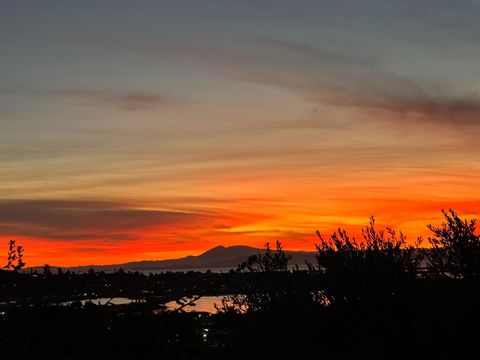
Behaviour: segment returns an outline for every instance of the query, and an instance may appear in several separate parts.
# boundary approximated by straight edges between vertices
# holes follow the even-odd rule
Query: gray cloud
[[[50,93],[53,95],[63,96],[80,100],[93,105],[109,106],[117,108],[123,111],[139,111],[148,110],[173,103],[173,98],[158,94],[143,92],[115,92],[107,91],[85,90],[64,90]]]
[[[51,97],[57,97],[69,99],[83,105],[108,107],[122,111],[128,112],[139,111],[144,111],[170,105],[176,103],[178,99],[172,96],[156,93],[141,91],[116,91],[88,89],[64,89],[58,90],[38,89],[19,88],[8,90],[0,90],[0,95],[20,96]]]
[[[104,201],[51,200],[0,200],[0,231],[5,234],[41,237],[55,239],[85,240],[101,237],[117,241],[131,240],[133,235],[129,231],[155,226],[160,227],[175,224],[180,227],[188,225],[206,216],[194,213],[157,210],[136,209],[126,204]]]
[[[455,126],[460,125],[480,125],[480,96],[473,91],[469,94],[459,93],[440,81],[421,77],[412,78],[388,70],[380,60],[365,54],[355,54],[328,47],[318,47],[295,41],[268,39],[252,39],[241,46],[217,48],[208,45],[187,47],[167,48],[170,52],[181,54],[196,59],[204,64],[213,68],[227,78],[258,84],[284,88],[296,93],[315,104],[340,107],[355,107],[362,111],[369,110],[385,111],[401,116],[403,120],[421,121]],[[397,121],[399,117],[388,117],[393,121]],[[316,126],[312,122],[307,126]],[[322,121],[317,126],[324,126]]]
[[[358,108],[380,110],[394,113],[400,116],[400,119],[411,120],[418,122],[431,122],[435,123],[461,127],[466,126],[475,126],[480,125],[480,98],[474,97],[465,97],[461,98],[449,97],[437,97],[419,96],[417,97],[375,98],[361,98],[346,100],[347,101],[338,100],[336,104],[340,106],[350,106]]]

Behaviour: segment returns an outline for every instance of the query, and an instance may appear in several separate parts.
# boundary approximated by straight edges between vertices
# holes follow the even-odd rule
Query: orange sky
[[[413,189],[406,192],[407,183],[400,192],[400,185],[376,189],[374,197],[357,195],[368,191],[372,192],[371,186],[358,185],[351,188],[342,186],[337,189],[341,194],[334,195],[335,186],[304,185],[297,180],[295,194],[285,191],[277,196],[269,196],[220,200],[198,198],[187,201],[170,199],[170,203],[175,203],[175,210],[168,212],[155,208],[150,204],[143,207],[127,205],[121,203],[77,200],[68,201],[32,200],[3,203],[4,207],[14,213],[17,206],[26,214],[42,212],[47,216],[27,215],[24,222],[25,230],[13,228],[12,232],[3,234],[5,254],[8,239],[13,238],[26,248],[26,260],[31,266],[46,263],[62,266],[85,264],[116,263],[145,259],[165,259],[200,253],[216,245],[232,245],[243,244],[260,247],[267,241],[281,240],[287,249],[314,250],[315,238],[314,231],[318,229],[325,235],[330,234],[339,226],[358,236],[361,228],[367,223],[369,214],[377,214],[377,223],[380,228],[392,226],[405,232],[411,242],[419,235],[428,236],[427,223],[438,224],[442,218],[438,209],[450,207],[461,209],[461,216],[476,217],[480,212],[479,201],[451,197],[446,194],[442,197],[433,193],[419,199]],[[271,187],[273,192],[279,182],[273,181],[269,184],[261,184],[262,188]],[[451,185],[452,193],[459,192]],[[43,220],[45,229],[40,225]]]
[[[3,4],[0,14],[2,54],[0,64],[0,252],[12,238],[25,247],[25,260],[30,266],[48,263],[59,266],[116,263],[146,259],[162,259],[200,253],[214,246],[242,244],[260,247],[267,241],[281,240],[287,249],[314,250],[316,229],[327,235],[340,226],[356,235],[374,214],[380,227],[388,225],[405,232],[412,241],[419,235],[428,235],[425,224],[441,222],[441,208],[452,208],[465,217],[480,216],[480,146],[480,89],[477,77],[480,54],[476,33],[480,5],[444,2],[425,10],[403,1],[380,2],[368,0],[353,4],[340,1],[257,2],[241,1],[215,1],[155,2],[138,0],[133,7],[130,2],[57,2],[46,10],[40,2],[21,1]]]

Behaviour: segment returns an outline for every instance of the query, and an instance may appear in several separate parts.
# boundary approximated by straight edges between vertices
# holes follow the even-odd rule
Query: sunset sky
[[[463,216],[480,216],[480,1],[408,1],[220,0],[130,1],[0,0],[0,259],[10,238],[24,245],[27,265],[49,264],[63,266],[171,258],[200,253],[216,245],[242,244],[261,247],[266,241],[281,240],[287,249],[314,250],[315,229],[329,235],[338,225],[356,234],[373,214],[380,226],[390,225],[405,232],[410,240],[429,233],[424,225],[441,221],[440,209],[452,207]]]

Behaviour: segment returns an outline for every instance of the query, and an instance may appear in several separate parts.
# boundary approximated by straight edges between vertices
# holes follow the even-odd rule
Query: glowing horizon
[[[480,217],[480,150],[477,139],[480,133],[480,88],[476,73],[480,57],[477,22],[480,6],[470,1],[444,2],[429,6],[399,1],[368,0],[356,5],[341,1],[254,1],[137,1],[74,2],[30,0],[3,4],[0,13],[2,50],[0,76],[0,258],[10,238],[24,246],[27,266],[49,264],[60,266],[121,263],[136,260],[173,258],[202,252],[214,246],[239,244],[262,247],[265,242],[279,239],[287,250],[314,250],[316,229],[328,235],[341,226],[357,236],[372,214],[380,227],[390,226],[405,233],[410,240],[429,235],[425,224],[441,222],[441,209],[453,208],[463,217]]]

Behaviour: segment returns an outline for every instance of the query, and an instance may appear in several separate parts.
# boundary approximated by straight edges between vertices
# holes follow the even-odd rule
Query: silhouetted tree
[[[13,268],[14,271],[18,271],[25,267],[26,264],[25,263],[23,260],[23,247],[19,245],[16,249],[16,253],[17,263]]]
[[[265,252],[251,256],[237,267],[237,272],[249,272],[251,275],[243,286],[244,294],[235,294],[223,298],[221,306],[215,308],[220,312],[227,313],[231,312],[238,313],[243,313],[247,311],[269,311],[282,309],[287,303],[293,306],[292,292],[288,282],[289,278],[288,265],[291,256],[286,254],[283,250],[280,242],[276,241],[276,250],[272,251],[268,242],[265,244]]]
[[[310,270],[318,270],[323,276],[327,292],[330,296],[329,302],[356,299],[362,296],[368,297],[375,296],[380,292],[388,294],[392,294],[392,289],[398,282],[408,279],[415,279],[420,269],[423,254],[419,247],[422,238],[418,238],[414,246],[407,246],[405,235],[387,227],[386,231],[377,231],[375,227],[375,219],[371,216],[369,225],[362,230],[362,241],[358,242],[355,238],[350,238],[344,230],[339,229],[326,240],[317,230],[317,235],[320,241],[316,246],[317,250],[317,267],[310,266]]]
[[[10,270],[13,269],[14,265],[14,261],[16,260],[16,252],[15,241],[10,239],[9,244],[7,256],[7,263],[5,267],[6,270]]]
[[[265,253],[262,253],[250,256],[249,258],[238,266],[238,270],[241,271],[247,270],[250,272],[265,272],[267,273],[272,272],[283,271],[288,271],[288,264],[291,259],[291,256],[286,254],[283,250],[280,242],[277,239],[276,244],[276,251],[271,251],[269,242],[266,243],[265,248]]]
[[[25,267],[25,263],[23,260],[23,247],[19,245],[18,246],[15,244],[15,240],[10,240],[9,243],[7,255],[7,263],[3,268],[3,269],[8,270],[18,271]]]
[[[461,219],[454,210],[450,209],[448,211],[442,210],[444,221],[439,228],[429,224],[428,228],[433,232],[433,236],[428,239],[432,247],[428,257],[428,262],[430,270],[435,273],[445,276],[451,276],[457,278],[480,277],[480,235],[476,234],[476,219]]]

